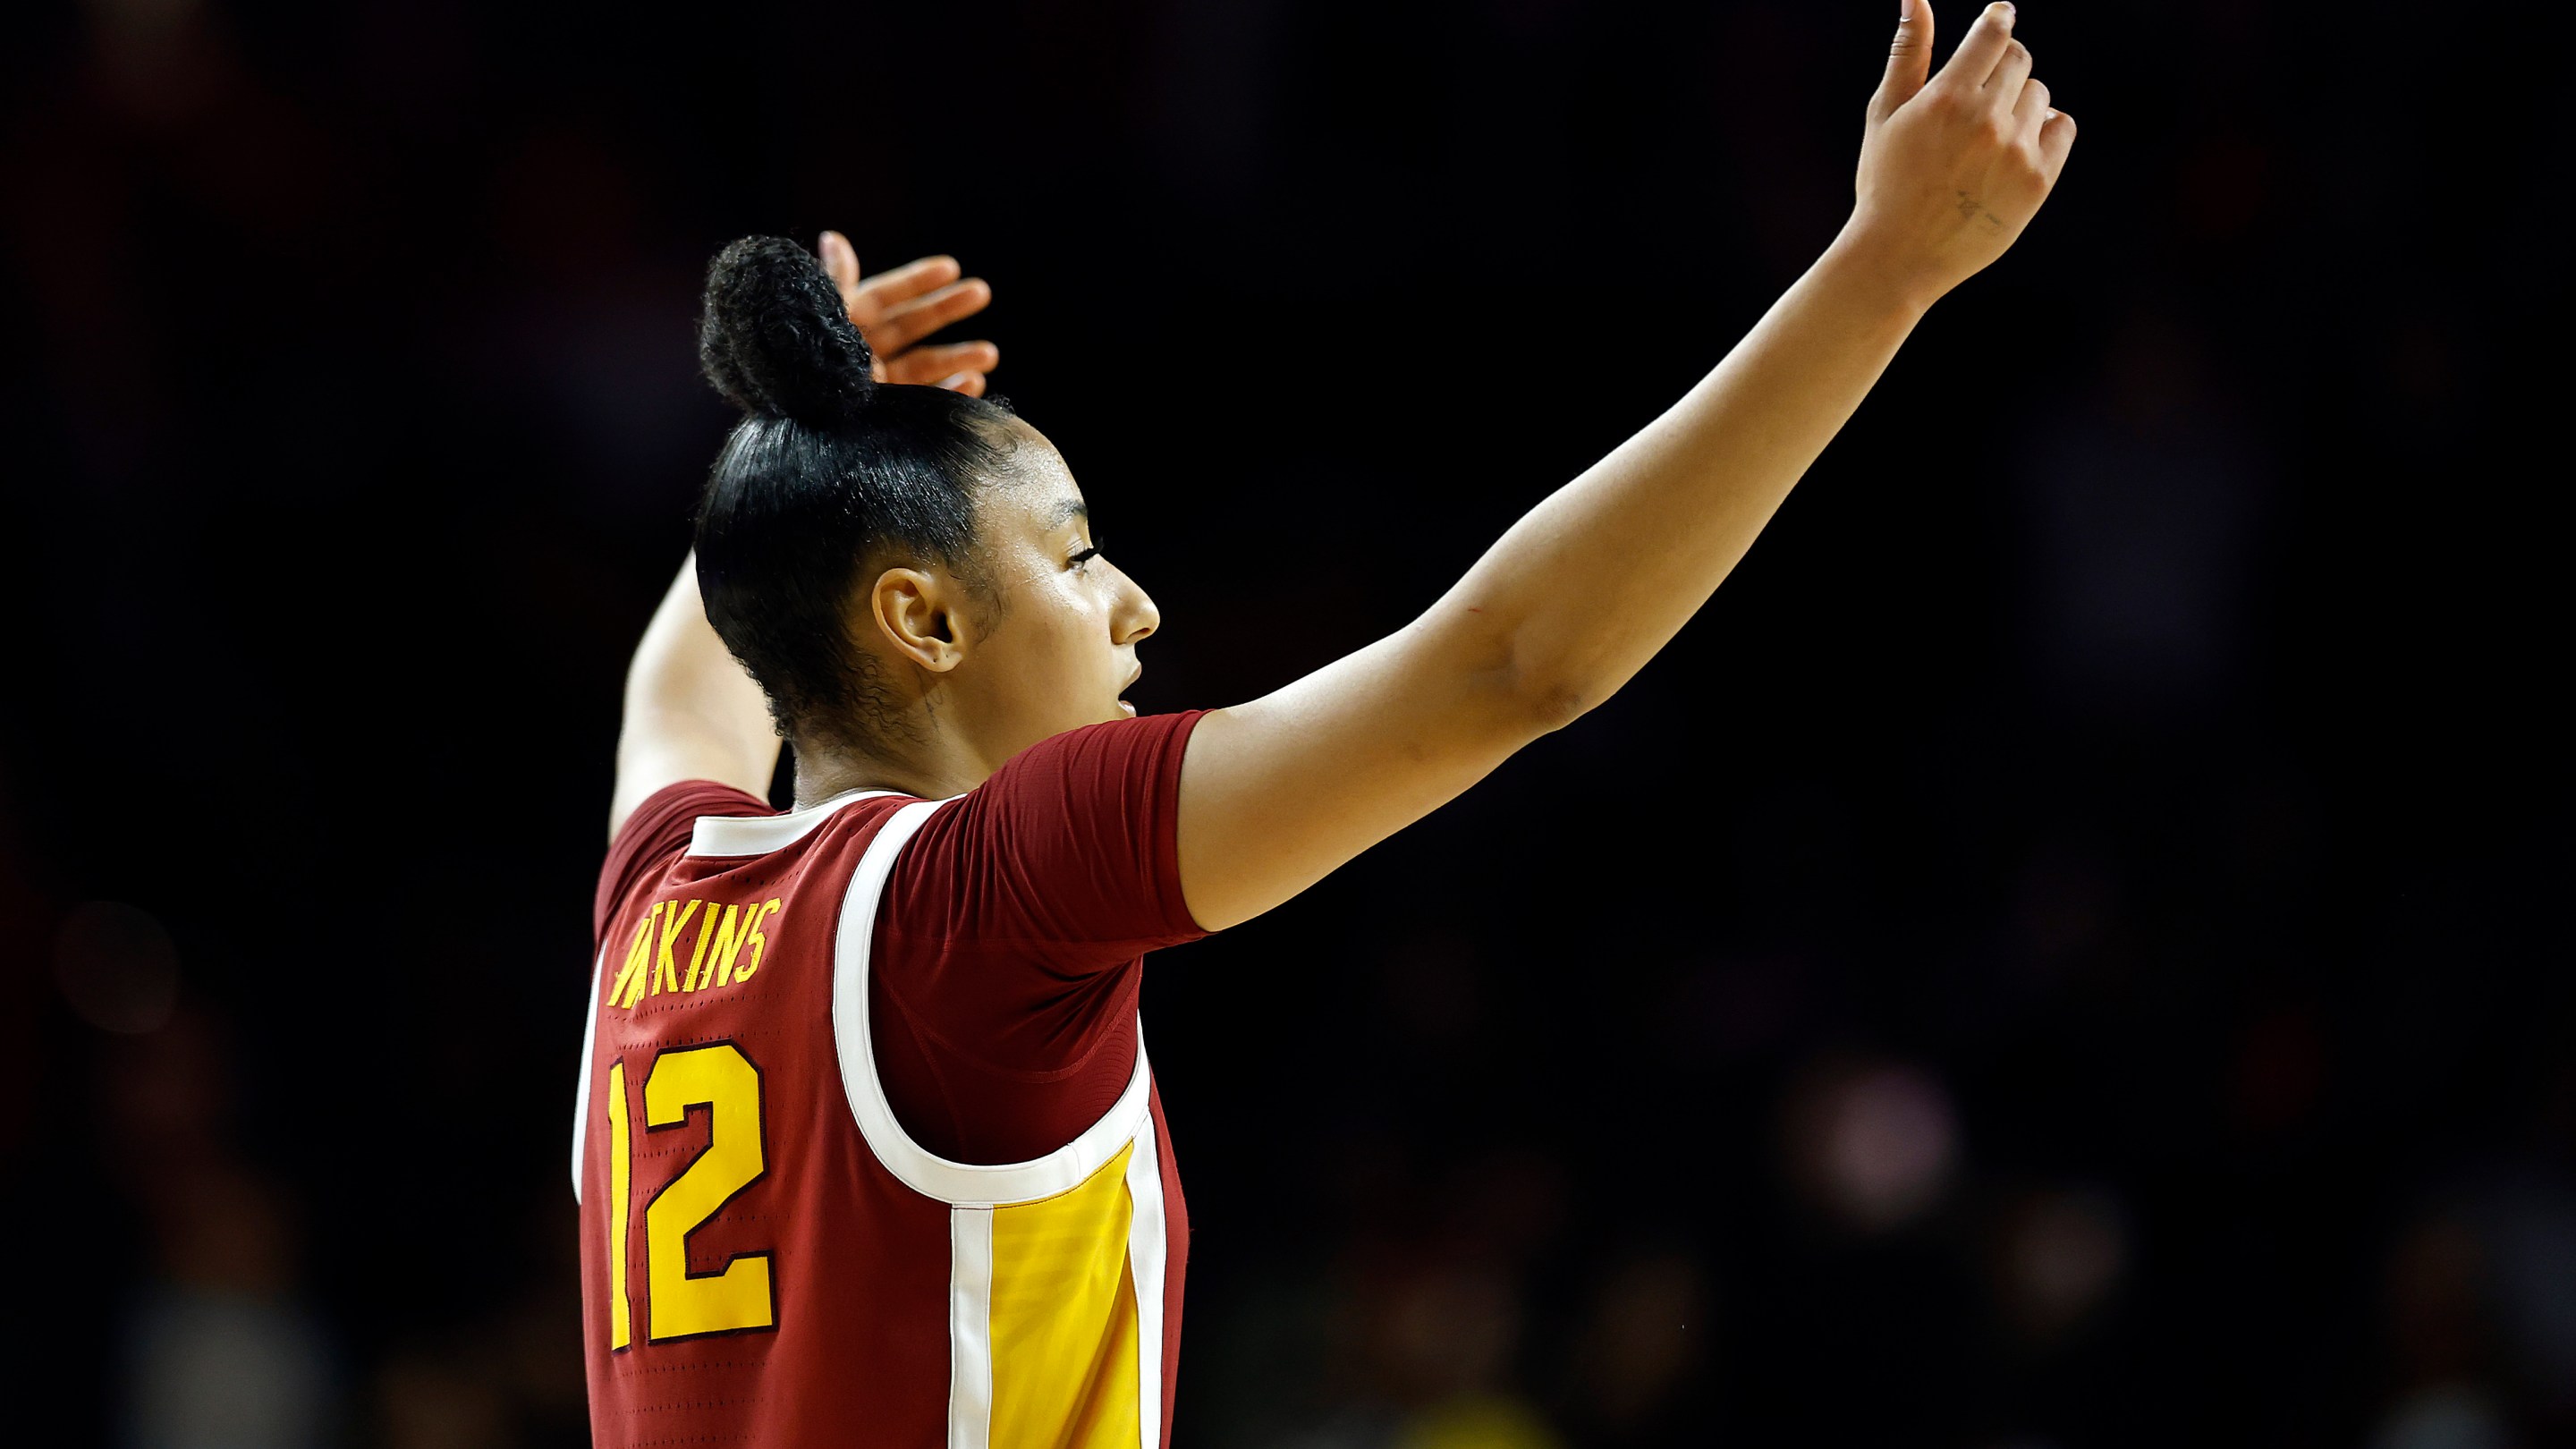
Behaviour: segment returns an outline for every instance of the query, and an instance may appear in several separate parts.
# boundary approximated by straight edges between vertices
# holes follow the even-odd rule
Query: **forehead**
[[[991,491],[982,505],[991,519],[1013,530],[1049,534],[1087,520],[1087,502],[1060,454],[1041,434],[1021,423],[1023,432],[1010,460],[1011,483]]]

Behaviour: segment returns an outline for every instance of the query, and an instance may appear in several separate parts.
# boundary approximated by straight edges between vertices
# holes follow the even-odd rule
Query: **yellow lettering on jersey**
[[[693,992],[701,985],[703,968],[706,962],[710,938],[717,921],[716,903],[706,902],[706,914],[701,917],[700,929],[683,990]],[[729,906],[725,910],[729,913],[734,909]]]
[[[647,1125],[656,1129],[683,1125],[692,1106],[706,1106],[710,1115],[707,1146],[647,1206],[645,1211],[650,1337],[654,1341],[774,1326],[770,1258],[766,1252],[733,1255],[719,1272],[695,1275],[689,1271],[688,1237],[762,1174],[765,1167],[760,1076],[753,1064],[730,1042],[660,1053],[644,1084]]]
[[[747,941],[751,921],[757,918],[760,909],[756,904],[747,909],[729,904],[723,907],[722,916],[712,922],[713,942],[706,954],[706,972],[702,979],[694,977],[699,985],[712,988],[729,984],[732,966]]]
[[[766,942],[761,926],[766,918],[779,912],[782,906],[782,898],[773,898],[755,908],[747,909],[745,925],[752,956],[749,963],[741,966],[734,972],[733,979],[736,983],[748,980],[759,968]]]
[[[621,968],[604,994],[604,1003],[631,1010],[645,995],[691,992],[738,983],[751,977],[760,965],[767,944],[762,925],[783,908],[782,897],[762,903],[735,905],[699,900],[667,900],[656,902],[637,925]],[[677,941],[694,916],[700,926],[685,972],[676,957]]]
[[[663,905],[658,901],[638,923],[619,974],[605,995],[606,1004],[631,1008],[645,986],[644,976],[650,965],[655,921]]]
[[[673,947],[679,933],[703,902],[694,900],[678,903],[682,909],[665,912],[659,938],[658,960],[652,975],[650,994],[660,995],[666,988],[675,992],[680,989],[677,964],[674,958]]]
[[[609,1167],[607,1268],[610,1276],[610,1346],[612,1351],[625,1349],[631,1343],[631,1310],[628,1286],[628,1241],[630,1206],[631,1145],[625,1074],[622,1059],[612,1063],[608,1075],[607,1112],[612,1138]]]

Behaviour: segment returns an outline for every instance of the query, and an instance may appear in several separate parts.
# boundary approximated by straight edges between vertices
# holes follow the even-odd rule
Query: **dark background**
[[[2576,1442],[2576,1033],[2560,539],[2570,313],[2564,13],[2245,3],[2030,5],[2019,30],[2084,135],[2062,188],[2016,252],[1940,307],[1706,615],[1619,698],[1290,907],[1153,964],[1147,1012],[1197,1228],[1175,1444],[1276,1446],[2352,1444],[2415,1449]],[[1891,22],[1882,3],[1038,3],[907,8],[762,0],[669,16],[629,6],[101,0],[22,7],[0,52],[8,658],[0,699],[0,1088],[11,1437],[60,1444],[564,1445],[583,1436],[567,1131],[620,677],[728,419],[692,371],[693,294],[707,256],[743,232],[847,230],[871,269],[944,248],[996,284],[997,387],[1067,452],[1115,556],[1159,598],[1144,708],[1233,703],[1374,638],[1426,604],[1506,522],[1677,396],[1834,234]]]

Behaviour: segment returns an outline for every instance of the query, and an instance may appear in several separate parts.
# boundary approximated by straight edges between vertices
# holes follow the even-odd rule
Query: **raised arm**
[[[1363,850],[1454,797],[1528,742],[1575,719],[1622,686],[1706,601],[1876,380],[1928,305],[2009,247],[2051,189],[2075,137],[2073,120],[2050,107],[2005,3],[1987,8],[1937,77],[1929,76],[1932,20],[1927,0],[1902,0],[1905,11],[1882,84],[1869,105],[1853,215],[1837,240],[1719,365],[1664,415],[1519,520],[1427,613],[1404,629],[1261,700],[1210,714],[1195,729],[1182,772],[1178,830],[1182,882],[1191,914],[1208,930],[1235,924],[1280,904]]]
[[[681,781],[707,779],[765,796],[781,749],[762,692],[725,648],[707,621],[691,556],[682,566],[637,648],[627,679],[609,822],[611,839],[636,807],[657,790]],[[940,385],[980,397],[999,352],[988,340],[930,345],[923,338],[988,306],[991,288],[979,278],[962,278],[955,259],[936,255],[863,279],[851,244],[837,232],[824,232],[819,253],[853,321],[870,344],[878,381]]]

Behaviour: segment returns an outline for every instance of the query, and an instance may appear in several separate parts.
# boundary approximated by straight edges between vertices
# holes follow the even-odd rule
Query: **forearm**
[[[684,563],[639,643],[627,676],[610,821],[611,835],[649,794],[679,780],[708,779],[766,796],[781,747],[762,691],[728,651],[707,620],[692,555]]]
[[[2011,40],[2012,7],[1989,5],[1937,78],[1929,70],[1932,16],[1923,0],[1906,0],[1885,76],[1869,107],[1851,220],[1842,237],[1710,374],[1658,420],[1522,518],[1430,611],[1397,633],[1256,702],[1208,715],[1192,737],[1181,781],[1179,843],[1184,887],[1193,915],[1211,929],[1255,916],[1474,783],[1513,751],[1607,697],[1636,672],[1710,596],[1877,379],[1931,301],[2003,253],[2044,200],[2074,140],[2073,121],[2049,105],[2026,48]]]
[[[1257,702],[1208,716],[1194,737],[1182,781],[1181,857],[1189,904],[1200,924],[1214,930],[1258,914],[1470,786],[1530,739],[1607,697],[1661,647],[1710,595],[1883,370],[1923,309],[1876,286],[1857,258],[1838,250],[1803,277],[1710,375],[1656,422],[1524,516],[1434,608],[1403,630]]]
[[[1544,721],[1558,722],[1598,703],[1623,684],[1679,630],[1728,575],[1802,475],[1856,409],[1921,316],[1924,304],[1885,283],[1867,255],[1840,243],[1794,284],[1719,365],[1661,417],[1536,507],[1498,541],[1424,620],[1426,643],[1442,648],[1453,634],[1486,635],[1484,642],[1460,641],[1463,654],[1501,663],[1495,682],[1531,702]]]

